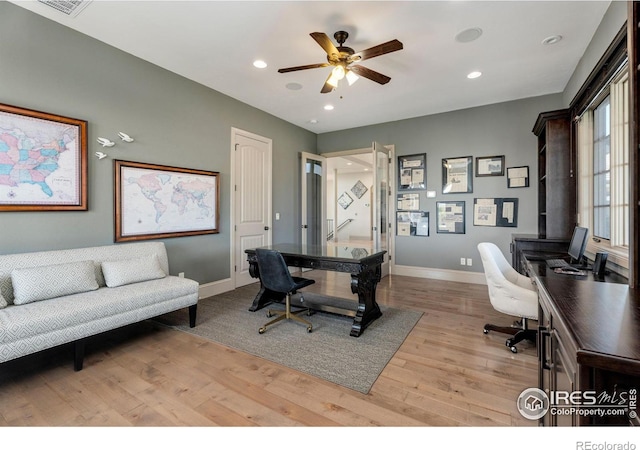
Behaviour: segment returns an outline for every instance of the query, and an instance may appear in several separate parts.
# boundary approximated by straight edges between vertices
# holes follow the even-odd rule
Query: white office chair
[[[538,296],[529,278],[522,275],[513,269],[499,248],[493,243],[486,242],[478,244],[489,292],[490,301],[494,309],[505,314],[518,317],[522,319],[520,327],[516,326],[509,327],[486,324],[483,331],[486,335],[491,330],[513,335],[512,338],[507,339],[506,344],[514,354],[518,352],[515,344],[525,339],[535,341],[537,330],[528,328],[528,320],[538,320]]]

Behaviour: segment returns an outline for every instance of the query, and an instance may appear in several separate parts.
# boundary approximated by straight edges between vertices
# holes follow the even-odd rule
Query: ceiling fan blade
[[[325,51],[329,55],[334,54],[338,56],[339,52],[338,50],[330,39],[325,33],[319,32],[313,32],[309,34]]]
[[[368,59],[389,53],[403,49],[403,44],[395,38],[394,40],[381,44],[359,52],[354,53],[350,58],[351,61],[360,61]]]
[[[331,71],[325,82],[320,92],[324,94],[324,93],[328,93],[333,91],[335,87],[328,83],[328,82],[332,75]]]
[[[354,65],[349,68],[358,75],[369,79],[380,84],[385,84],[389,82],[391,78],[378,72],[374,71],[363,66],[357,65]]]
[[[315,64],[300,66],[292,67],[279,69],[278,72],[281,73],[285,73],[295,71],[310,69],[326,67],[330,65],[331,64],[325,63],[317,63],[319,64]]]

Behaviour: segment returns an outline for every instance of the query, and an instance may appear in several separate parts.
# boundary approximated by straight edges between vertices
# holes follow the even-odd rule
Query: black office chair
[[[257,248],[256,251],[257,262],[261,281],[264,287],[272,291],[285,294],[286,298],[284,311],[276,310],[268,310],[267,315],[269,317],[275,315],[279,316],[264,325],[259,330],[260,335],[266,331],[266,327],[285,319],[291,319],[307,325],[307,331],[312,332],[312,324],[298,316],[299,313],[308,312],[308,308],[294,312],[291,311],[291,295],[296,293],[297,290],[315,283],[315,280],[292,276],[284,259],[280,252],[273,250]]]

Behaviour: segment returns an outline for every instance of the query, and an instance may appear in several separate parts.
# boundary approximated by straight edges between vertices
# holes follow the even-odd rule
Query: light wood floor
[[[506,336],[497,333],[482,335],[484,323],[510,324],[513,318],[497,313],[490,306],[486,286],[389,275],[378,286],[377,297],[380,304],[422,311],[424,315],[366,395],[191,335],[145,322],[88,341],[84,370],[73,372],[71,346],[65,346],[0,365],[0,426],[272,426],[536,426],[517,412],[516,399],[523,389],[537,385],[535,345],[528,343],[521,344],[519,354],[513,354],[504,346]],[[351,296],[348,279],[342,274],[311,271],[304,276],[318,278],[318,283],[306,289],[333,295]],[[304,329],[292,326],[292,332],[305,337]]]

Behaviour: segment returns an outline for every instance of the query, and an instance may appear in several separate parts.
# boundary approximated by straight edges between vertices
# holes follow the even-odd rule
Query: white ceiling
[[[397,120],[563,91],[611,1],[408,1],[341,1],[337,2],[315,1],[114,1],[94,0],[75,17],[70,17],[35,1],[12,1],[23,7],[313,132],[320,133]],[[325,32],[330,38],[339,29],[350,33],[346,44],[357,52],[396,38],[404,44],[403,50],[362,61],[362,65],[392,78],[385,86],[363,78],[351,86],[341,85],[333,92],[321,95],[320,90],[330,71],[330,67],[280,74],[279,68],[326,62],[326,53],[308,34],[312,32]],[[478,40],[460,44],[455,38],[459,32],[478,26],[483,32]],[[542,41],[553,34],[564,38],[554,45],[543,45]],[[256,58],[266,61],[269,67],[259,70],[251,65]],[[482,71],[482,77],[469,81],[465,75],[474,70]],[[300,83],[301,90],[289,90],[287,83]],[[334,110],[324,111],[325,104],[333,104]]]

